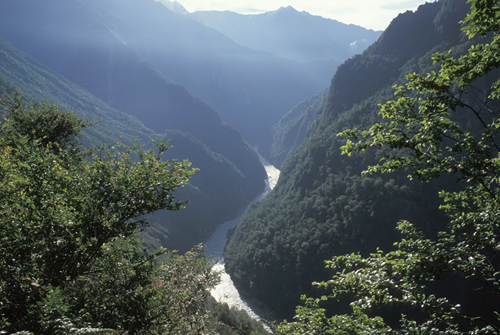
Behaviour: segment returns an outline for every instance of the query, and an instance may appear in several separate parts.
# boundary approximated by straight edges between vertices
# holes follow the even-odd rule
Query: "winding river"
[[[245,208],[241,210],[237,218],[226,222],[218,226],[217,230],[213,234],[205,243],[205,252],[207,256],[219,260],[213,269],[221,273],[221,281],[211,292],[212,296],[219,302],[226,303],[231,307],[244,310],[252,317],[260,321],[264,313],[259,308],[250,302],[243,300],[233,283],[229,275],[224,270],[224,264],[223,253],[227,240],[227,232],[238,224],[243,214],[250,204],[248,204]],[[259,157],[266,171],[267,175],[266,185],[265,189],[252,203],[265,197],[275,186],[278,180],[281,171],[276,168],[259,155]]]

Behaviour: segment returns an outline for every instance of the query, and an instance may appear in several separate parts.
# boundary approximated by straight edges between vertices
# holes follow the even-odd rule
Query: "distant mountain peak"
[[[359,26],[347,25],[331,19],[311,14],[306,11],[299,11],[290,5],[271,11],[259,14],[245,15],[232,12],[221,12],[209,11],[193,13],[189,15],[199,22],[220,32],[239,44],[252,49],[269,53],[284,59],[308,63],[319,77],[324,78],[325,87],[331,79],[331,75],[336,70],[334,64],[340,64],[345,60],[357,53],[361,52],[377,39],[381,33],[367,30]],[[320,66],[319,62],[323,62]]]
[[[295,15],[300,13],[300,12],[290,5],[289,6],[283,7],[281,7],[277,10],[273,12],[269,12],[271,13],[286,14],[291,15]]]
[[[277,10],[271,11],[261,14],[265,17],[271,18],[292,19],[292,20],[307,15],[311,15],[307,12],[303,11],[302,12],[298,10],[290,5],[289,6],[283,7],[278,8]]]
[[[297,10],[292,6],[290,5],[285,7],[281,7],[277,10],[280,11],[290,11],[297,12]]]
[[[180,14],[189,14],[189,13],[182,4],[177,1],[161,0],[156,0],[154,1],[158,2],[162,4],[168,9],[173,12]]]

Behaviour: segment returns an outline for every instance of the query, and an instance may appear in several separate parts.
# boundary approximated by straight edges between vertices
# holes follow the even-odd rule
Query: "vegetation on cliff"
[[[209,290],[218,280],[200,247],[181,255],[161,249],[148,251],[136,234],[147,225],[144,215],[160,209],[179,210],[186,204],[177,200],[173,191],[184,186],[194,171],[189,162],[163,157],[169,149],[168,143],[154,142],[155,149],[147,149],[134,143],[127,145],[119,143],[112,147],[106,145],[85,149],[77,142],[81,131],[93,124],[50,104],[25,103],[20,94],[2,101],[2,126],[0,130],[0,222],[0,332],[31,334],[191,334],[199,334],[231,327],[241,333],[250,328],[263,333],[262,327],[233,311],[227,310],[210,300]]]
[[[334,271],[332,278],[314,284],[330,292],[318,299],[305,298],[306,306],[298,308],[294,322],[285,322],[279,327],[278,334],[323,334],[493,334],[500,333],[500,312],[498,304],[500,293],[499,233],[500,187],[498,175],[500,159],[499,139],[500,82],[498,78],[500,63],[500,9],[498,1],[470,0],[471,11],[464,21],[464,30],[471,39],[479,36],[486,39],[476,39],[465,55],[456,56],[451,52],[433,55],[433,60],[440,66],[438,70],[422,75],[415,73],[408,75],[406,84],[396,87],[396,97],[381,106],[380,113],[382,120],[363,130],[353,129],[345,130],[340,134],[350,137],[342,149],[346,154],[384,149],[384,155],[378,162],[367,167],[366,173],[403,171],[412,179],[427,181],[452,178],[456,184],[446,184],[439,194],[443,201],[440,208],[446,215],[447,223],[434,235],[404,219],[397,224],[403,237],[394,244],[394,251],[379,249],[367,256],[355,253],[333,257],[326,266]],[[330,312],[321,304],[332,299],[348,300],[352,309],[350,314],[329,316]]]

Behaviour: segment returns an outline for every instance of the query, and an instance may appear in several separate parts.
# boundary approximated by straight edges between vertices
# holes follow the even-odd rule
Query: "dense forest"
[[[394,250],[385,251],[378,249],[367,256],[357,253],[335,256],[326,262],[326,267],[335,271],[330,280],[313,283],[318,287],[326,289],[330,292],[318,299],[304,297],[305,306],[298,307],[294,322],[284,322],[278,329],[278,334],[322,334],[326,333],[361,334],[498,334],[500,330],[498,303],[499,291],[498,233],[499,188],[498,177],[499,134],[497,126],[500,106],[499,95],[499,5],[490,1],[469,1],[471,12],[462,20],[463,30],[471,44],[466,51],[453,49],[445,53],[434,54],[432,58],[438,69],[425,74],[411,73],[407,75],[405,83],[395,87],[395,98],[380,105],[380,120],[364,128],[346,129],[338,134],[348,138],[341,150],[348,156],[375,149],[387,149],[383,158],[367,167],[366,173],[405,171],[409,179],[417,179],[423,182],[445,179],[439,194],[443,203],[439,208],[445,213],[447,222],[436,235],[407,220],[401,220],[396,227],[404,236],[393,244]],[[332,315],[320,305],[332,300],[350,300],[351,313]]]
[[[0,225],[0,334],[267,334],[262,325],[243,312],[216,301],[209,292],[220,281],[200,243],[219,223],[232,218],[264,188],[265,171],[253,146],[282,170],[278,185],[267,197],[252,204],[229,235],[224,255],[226,269],[241,292],[263,304],[276,319],[272,330],[278,334],[500,334],[499,192],[500,4],[498,0],[439,0],[398,16],[376,42],[360,54],[349,45],[376,39],[379,33],[317,17],[290,7],[253,17],[217,12],[188,13],[179,3],[131,0],[48,0],[44,2],[23,0],[0,3]],[[299,32],[295,40],[286,36],[295,21]],[[325,69],[332,69],[331,86],[325,90]],[[231,31],[222,22],[233,22],[235,30]],[[29,30],[19,22],[31,22]]]
[[[183,203],[175,199],[174,190],[184,185],[195,171],[187,161],[161,159],[170,146],[162,142],[155,142],[155,149],[147,150],[136,144],[127,145],[119,143],[114,147],[104,145],[88,150],[76,141],[82,130],[93,124],[50,104],[36,105],[26,101],[18,94],[2,100],[1,156],[2,164],[0,251],[2,255],[0,271],[0,329],[9,333],[30,334],[98,334],[143,333],[196,334],[209,330],[228,333],[230,329],[264,331],[262,327],[246,315],[218,304],[210,297],[208,289],[217,282],[217,274],[211,271],[211,265],[198,248],[179,256],[162,248],[153,251],[146,250],[138,236],[138,229],[145,225],[143,215],[161,209],[174,211],[182,208]]]
[[[471,7],[464,1],[440,1],[421,6],[418,11],[402,14],[395,19],[377,42],[360,55],[350,59],[340,66],[333,78],[329,93],[316,120],[307,132],[307,140],[282,164],[282,173],[277,187],[268,197],[250,208],[231,237],[226,250],[226,267],[240,289],[260,298],[282,318],[291,318],[302,294],[318,298],[329,295],[329,290],[322,290],[310,283],[330,280],[336,273],[333,266],[326,268],[322,261],[346,254],[359,253],[360,257],[365,257],[379,250],[390,252],[401,237],[401,231],[395,228],[400,219],[410,222],[427,237],[434,238],[446,229],[450,219],[446,212],[439,207],[443,205],[442,189],[452,192],[461,190],[461,184],[456,182],[456,175],[449,173],[436,180],[429,178],[422,184],[416,178],[408,179],[407,175],[417,163],[407,162],[403,157],[398,161],[403,168],[392,167],[385,169],[394,173],[361,173],[388,155],[388,146],[372,144],[378,148],[342,155],[346,139],[337,135],[347,129],[365,129],[381,121],[379,105],[394,99],[393,85],[404,85],[406,74],[439,71],[439,65],[433,62],[432,53],[451,51],[456,57],[467,53],[471,45],[483,41],[477,36],[471,41],[459,25]],[[465,313],[481,310],[490,312],[492,301],[481,294],[462,293],[452,297]],[[351,310],[350,297],[339,299],[329,299],[316,309],[327,308],[329,315],[346,313]],[[452,82],[451,95],[465,106],[471,105],[482,111],[480,102],[476,101],[474,92],[465,95],[467,89],[455,88],[460,82]],[[390,324],[397,324],[401,313],[412,313],[412,308],[389,307],[376,312],[386,317]],[[458,112],[454,119],[469,131],[479,133],[484,129],[466,114]],[[489,92],[492,84],[498,77],[496,71],[471,84],[479,92]],[[440,293],[461,292],[470,288],[457,279],[441,289]],[[402,150],[402,156],[411,154],[411,145],[393,144]],[[488,110],[495,110],[495,104],[487,96]],[[484,307],[478,308],[477,301],[483,299]],[[314,320],[314,312],[307,316]],[[488,9],[492,6],[480,3]]]

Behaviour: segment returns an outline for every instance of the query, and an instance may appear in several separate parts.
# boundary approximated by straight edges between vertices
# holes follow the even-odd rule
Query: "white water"
[[[239,222],[243,214],[250,204],[239,212],[238,218],[225,222],[218,227],[209,240],[205,241],[205,254],[209,257],[217,259],[218,263],[214,266],[213,271],[220,272],[221,281],[211,292],[212,296],[219,302],[226,303],[231,307],[238,309],[244,310],[252,317],[260,321],[262,313],[258,312],[256,307],[243,300],[233,283],[229,275],[224,270],[224,264],[223,253],[227,240],[227,234],[228,230],[236,226]],[[260,200],[266,196],[275,186],[279,178],[280,171],[259,155],[259,157],[267,173],[266,187],[263,193],[252,202]]]

